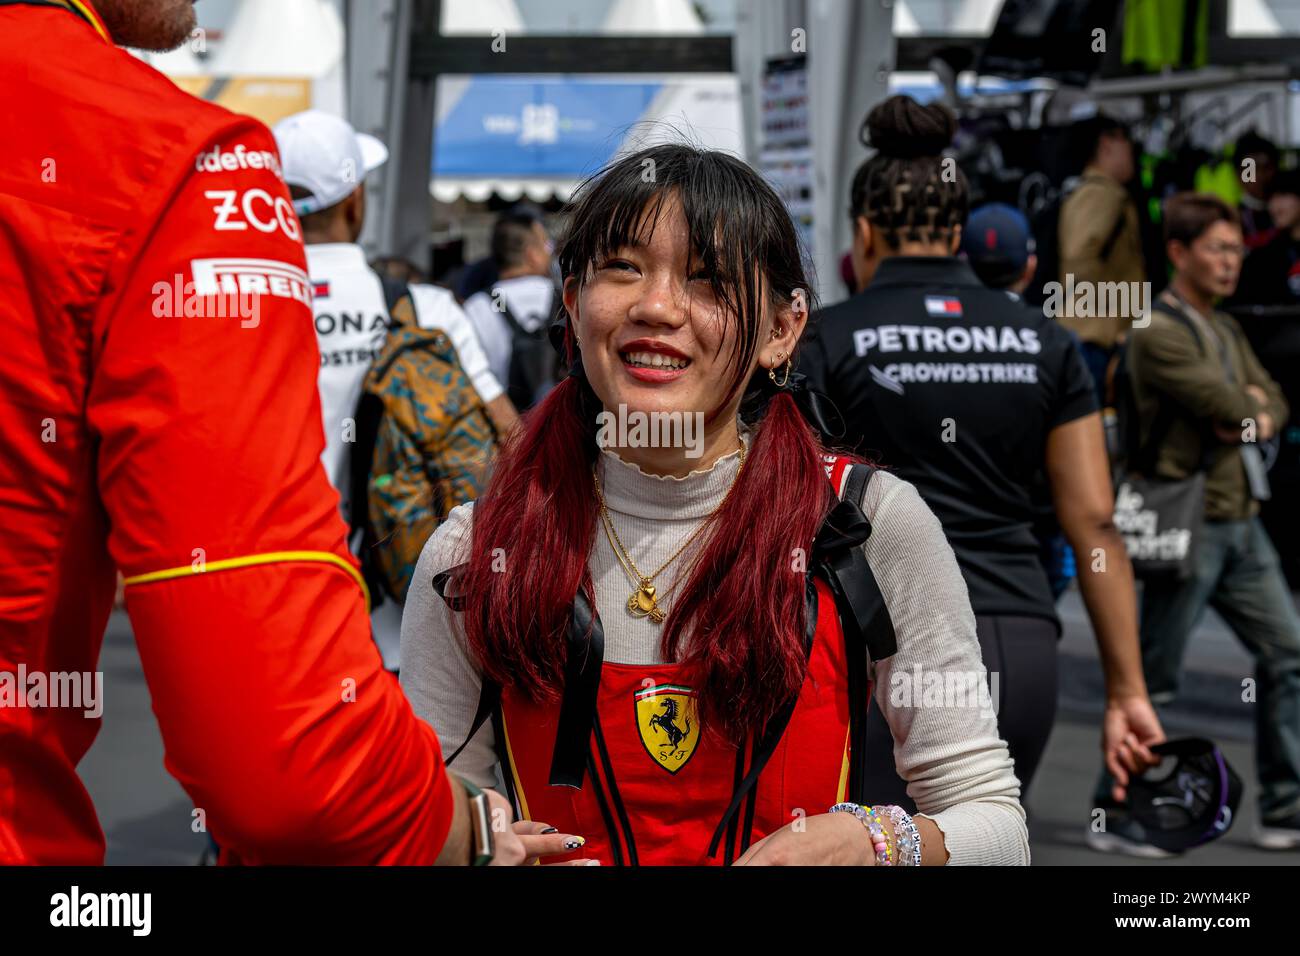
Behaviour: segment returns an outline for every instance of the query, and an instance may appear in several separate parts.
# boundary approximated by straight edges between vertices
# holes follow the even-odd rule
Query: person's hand
[[[1255,399],[1262,409],[1269,405],[1269,398],[1266,392],[1260,386],[1253,384],[1247,384],[1245,388],[1246,393]]]
[[[1118,803],[1125,800],[1130,774],[1139,774],[1160,762],[1160,757],[1151,752],[1150,747],[1167,739],[1148,696],[1141,694],[1107,700],[1103,723],[1102,746],[1106,768],[1115,779],[1111,794]]]
[[[494,853],[490,866],[515,866],[524,864],[527,857],[525,845],[513,826],[498,827],[498,820],[512,821],[513,815],[513,807],[507,799],[495,790],[488,789],[483,792],[487,795],[493,831]]]
[[[875,853],[867,828],[850,812],[822,814],[803,818],[774,832],[751,846],[734,864],[738,866],[780,866],[827,865],[860,866],[875,865]]]
[[[1215,421],[1212,427],[1214,435],[1219,442],[1228,445],[1238,445],[1242,444],[1243,438],[1243,429],[1235,425],[1226,425]]]
[[[1255,416],[1258,439],[1264,441],[1270,440],[1276,432],[1276,423],[1272,416],[1265,410],[1270,404],[1270,398],[1263,388],[1257,385],[1249,384],[1245,388],[1246,393],[1256,400],[1259,406],[1259,410]]]
[[[585,843],[585,839],[576,835],[560,833],[557,829],[542,822],[524,820],[513,823],[512,828],[523,844],[526,855],[525,865],[539,864],[542,857],[561,855],[573,852]],[[598,860],[583,858],[548,865],[573,866],[600,865]],[[577,847],[573,845],[580,840]]]
[[[1268,441],[1272,439],[1276,433],[1276,424],[1272,416],[1267,412],[1260,412],[1256,419],[1257,427],[1257,436],[1260,441]]]

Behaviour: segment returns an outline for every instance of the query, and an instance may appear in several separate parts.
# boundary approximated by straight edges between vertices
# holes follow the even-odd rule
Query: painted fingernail
[[[586,861],[584,865],[589,866],[597,866],[601,865],[600,861],[595,859]]]
[[[558,832],[558,828],[553,826],[549,826],[540,831],[542,835],[547,835],[552,834]]]
[[[575,850],[580,848],[585,845],[585,839],[579,836],[575,836],[566,840],[563,845],[566,850]]]

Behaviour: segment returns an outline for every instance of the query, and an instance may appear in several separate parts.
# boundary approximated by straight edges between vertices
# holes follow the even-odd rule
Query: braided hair
[[[956,130],[956,119],[946,107],[936,103],[923,106],[907,95],[894,95],[873,108],[861,126],[859,136],[864,145],[877,151],[859,167],[852,180],[850,217],[864,216],[881,235],[890,249],[897,251],[903,242],[934,243],[952,239],[955,228],[964,224],[968,210],[968,189],[966,180],[954,159],[946,163],[941,153],[950,145]]]

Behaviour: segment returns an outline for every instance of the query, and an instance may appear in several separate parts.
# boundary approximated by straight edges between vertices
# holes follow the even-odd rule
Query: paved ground
[[[1253,705],[1242,701],[1242,679],[1253,676],[1253,661],[1213,612],[1209,612],[1189,644],[1182,697],[1160,715],[1168,736],[1206,736],[1216,740],[1243,779],[1245,789],[1236,824],[1224,838],[1173,860],[1147,861],[1096,854],[1083,844],[1100,758],[1099,722],[1104,687],[1092,632],[1076,591],[1063,598],[1060,609],[1064,627],[1060,673],[1060,713],[1028,802],[1032,854],[1035,864],[1168,866],[1216,864],[1237,865],[1300,865],[1300,852],[1271,852],[1254,848],[1248,837],[1257,820],[1253,751]]]
[[[1164,715],[1170,736],[1205,735],[1216,738],[1247,784],[1238,823],[1226,837],[1175,861],[1148,862],[1098,855],[1084,847],[1083,836],[1099,761],[1097,718],[1100,713],[1101,683],[1091,632],[1076,595],[1070,593],[1062,603],[1061,711],[1029,802],[1032,850],[1035,864],[1160,866],[1209,864],[1300,865],[1300,852],[1272,853],[1255,849],[1248,841],[1249,829],[1256,819],[1251,706],[1241,701],[1241,681],[1252,674],[1252,661],[1211,613],[1190,643],[1185,697]],[[188,864],[198,859],[205,838],[191,830],[191,806],[183,790],[162,768],[162,748],[127,619],[117,612],[108,629],[101,666],[105,674],[105,707],[102,733],[79,769],[100,811],[107,838],[109,864]]]

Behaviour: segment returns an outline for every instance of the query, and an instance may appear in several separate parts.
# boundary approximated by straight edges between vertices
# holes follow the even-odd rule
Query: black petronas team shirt
[[[1091,378],[1070,332],[1007,292],[985,288],[964,261],[947,257],[896,257],[885,260],[867,290],[817,315],[800,363],[811,385],[832,397],[847,423],[843,444],[912,482],[940,520],[964,574],[975,614],[1043,617],[1058,621],[1033,527],[1037,512],[1033,489],[1043,483],[1046,438],[1050,430],[1098,410]]]

